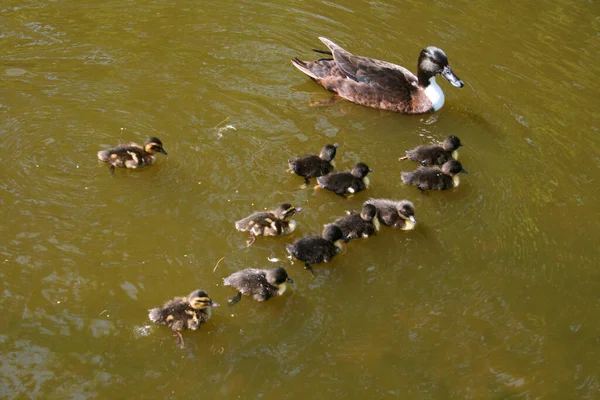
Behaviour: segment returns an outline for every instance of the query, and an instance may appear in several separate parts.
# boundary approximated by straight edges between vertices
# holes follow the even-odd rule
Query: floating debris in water
[[[149,324],[145,326],[137,326],[133,328],[133,332],[135,339],[139,338],[149,336],[150,332],[152,328]]]
[[[280,260],[278,258],[274,257],[268,257],[267,260],[273,263],[279,262]]]

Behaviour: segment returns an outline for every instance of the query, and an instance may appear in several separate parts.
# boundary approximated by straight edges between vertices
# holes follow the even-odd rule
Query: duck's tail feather
[[[321,79],[311,71],[308,67],[307,63],[301,60],[296,57],[296,58],[292,59],[291,61],[294,66],[302,72],[310,77],[314,79]]]

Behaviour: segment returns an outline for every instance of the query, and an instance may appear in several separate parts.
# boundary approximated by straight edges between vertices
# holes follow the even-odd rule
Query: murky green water
[[[0,398],[88,399],[147,398],[355,398],[396,397],[404,399],[600,399],[600,277],[598,263],[600,151],[599,116],[600,10],[596,2],[544,1],[536,5],[501,2],[371,2],[287,1],[152,2],[116,1],[44,2],[7,0],[0,7],[0,202],[3,218],[0,234],[2,292]],[[309,103],[331,96],[292,67],[290,58],[314,59],[311,48],[322,47],[316,36],[326,36],[356,53],[400,63],[414,71],[420,49],[435,44],[447,52],[454,71],[467,84],[461,91],[442,81],[447,104],[436,114],[411,117],[364,108],[341,100],[329,107],[308,107]],[[415,203],[419,222],[414,232],[382,231],[377,237],[353,243],[327,267],[316,267],[317,279],[285,260],[285,244],[304,234],[314,233],[348,209],[357,209],[368,196],[410,199]],[[261,304],[245,299],[234,308],[220,307],[201,331],[185,333],[186,349],[178,349],[168,328],[147,326],[147,309],[200,287],[221,303],[235,293],[219,284],[225,275],[246,267],[271,267],[267,257],[279,257],[296,282],[283,297]],[[453,134],[462,138],[461,160],[469,171],[456,190],[424,196],[400,183],[400,172],[415,165],[397,160],[406,148]],[[372,189],[346,201],[330,193],[297,190],[303,180],[285,173],[287,159],[339,141],[337,164],[341,170],[362,159],[373,168]],[[287,201],[303,207],[294,236],[259,240],[250,250],[244,247],[247,236],[234,230],[233,222],[252,211]],[[140,141],[151,135],[161,138],[169,155],[145,170],[110,172],[96,160],[96,151],[119,142]]]

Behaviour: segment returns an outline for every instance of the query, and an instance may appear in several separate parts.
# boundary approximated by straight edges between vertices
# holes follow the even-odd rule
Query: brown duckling
[[[302,208],[293,206],[287,202],[277,207],[277,209],[270,211],[256,212],[241,220],[235,222],[235,226],[238,231],[250,231],[250,238],[247,243],[248,248],[255,242],[257,236],[273,236],[286,235],[292,233],[296,227],[296,221],[291,218],[296,212],[300,212]]]
[[[419,162],[421,166],[441,165],[453,159],[458,159],[458,148],[463,145],[458,137],[451,135],[453,136],[448,136],[444,142],[436,145],[421,145],[411,150],[406,151],[406,156],[399,159],[404,160],[409,159],[416,162]]]
[[[419,167],[411,172],[402,172],[401,176],[404,183],[417,186],[420,190],[424,192],[428,190],[444,190],[459,186],[459,178],[457,174],[461,173],[467,173],[467,171],[463,169],[462,164],[456,160],[450,160],[441,167]]]
[[[151,137],[145,142],[143,146],[135,143],[121,144],[113,148],[103,150],[98,152],[98,159],[104,162],[110,163],[110,171],[113,172],[115,167],[128,168],[138,168],[154,164],[156,153],[161,153],[167,156],[167,153],[163,147],[161,140],[155,137]]]
[[[346,216],[337,219],[330,225],[334,225],[340,228],[344,236],[345,237],[350,240],[360,238],[367,238],[375,234],[379,230],[380,226],[377,216],[377,208],[373,205],[365,203],[360,213],[354,211],[352,212],[347,212]]]
[[[372,171],[365,163],[357,163],[351,171],[347,171],[331,174],[317,178],[318,185],[314,189],[324,188],[333,192],[343,197],[347,194],[354,194],[364,190],[368,187],[370,182],[367,174]]]
[[[186,297],[176,297],[168,301],[161,307],[150,309],[148,315],[150,320],[154,323],[170,327],[178,337],[182,348],[184,344],[183,338],[180,331],[185,329],[196,330],[200,328],[210,317],[211,313],[210,307],[216,307],[220,304],[213,302],[205,291],[199,290],[195,290]]]
[[[305,181],[304,189],[309,183],[309,179],[318,177],[329,174],[335,167],[334,159],[339,143],[328,144],[323,147],[319,155],[313,154],[309,154],[288,161],[289,165],[290,171],[302,177],[304,177]]]
[[[456,87],[461,88],[464,84],[451,70],[446,54],[439,48],[432,46],[426,47],[421,51],[418,61],[418,71],[416,75],[404,67],[384,61],[352,54],[327,38],[318,37],[330,50],[316,52],[330,54],[330,57],[308,62],[296,58],[292,60],[294,66],[326,89],[347,100],[361,105],[403,113],[413,114],[437,111],[443,106],[445,99],[443,91],[436,81],[436,76],[440,75]]]
[[[229,305],[233,305],[241,300],[241,295],[247,295],[251,296],[258,301],[265,301],[274,296],[282,295],[286,289],[286,283],[293,283],[293,280],[289,278],[285,269],[280,266],[270,269],[259,269],[249,268],[234,273],[223,280],[224,285],[232,287],[238,290],[238,294],[229,300]]]
[[[398,229],[405,230],[409,230],[414,229],[416,222],[415,215],[415,209],[413,203],[407,200],[371,199],[370,199],[364,204],[370,204],[377,208],[379,221],[385,225]]]
[[[326,225],[321,236],[307,236],[299,239],[292,243],[287,245],[286,248],[291,257],[304,262],[305,264],[305,269],[309,271],[314,277],[314,273],[311,264],[326,263],[330,261],[336,255],[342,250],[342,242],[348,243],[348,239],[343,234],[339,227],[332,225]]]

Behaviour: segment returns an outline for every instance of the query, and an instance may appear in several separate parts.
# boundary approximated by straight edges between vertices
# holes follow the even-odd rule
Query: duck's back
[[[430,146],[420,146],[412,150],[406,152],[408,158],[413,161],[421,163],[421,165],[425,166],[436,165],[441,165],[448,161],[453,159],[452,152],[444,150],[441,146],[436,146],[432,145]]]
[[[315,264],[324,262],[328,262],[337,254],[338,250],[335,245],[319,236],[311,236],[309,237],[301,238],[286,247],[289,253],[294,257],[302,261]]]
[[[375,234],[376,230],[372,222],[362,219],[360,213],[356,212],[352,212],[348,215],[337,219],[332,224],[339,227],[343,234],[343,236],[352,239],[371,236],[371,235]]]
[[[149,310],[149,319],[153,322],[161,325],[165,325],[175,330],[190,329],[194,330],[199,328],[208,319],[208,315],[202,310],[197,310],[191,307],[185,298],[176,298],[166,303],[163,307],[159,307]]]
[[[309,154],[289,161],[289,166],[296,174],[310,179],[328,174],[333,170],[333,166],[330,162],[323,160],[317,155],[313,154]]]
[[[266,227],[271,226],[276,219],[277,219],[273,213],[269,212],[257,212],[241,220],[235,222],[235,226],[237,230],[242,231],[246,231],[250,230],[254,227]]]
[[[365,189],[366,187],[364,183],[361,179],[357,178],[347,171],[322,176],[316,179],[319,185],[338,194],[344,194],[349,192],[348,189],[352,189],[351,193],[355,193]]]
[[[225,286],[230,286],[235,288],[243,294],[246,295],[250,295],[259,294],[264,295],[271,286],[267,281],[265,272],[261,270],[252,268],[248,268],[233,274],[223,280]]]
[[[108,162],[116,167],[131,168],[138,168],[147,165],[151,165],[154,161],[154,156],[146,152],[142,147],[135,143],[130,143],[128,144],[122,144],[115,147],[98,152],[98,157],[100,161]]]
[[[452,188],[454,184],[452,177],[443,173],[440,168],[434,167],[420,167],[411,172],[403,172],[401,175],[404,183],[417,186],[423,190],[444,190]]]

